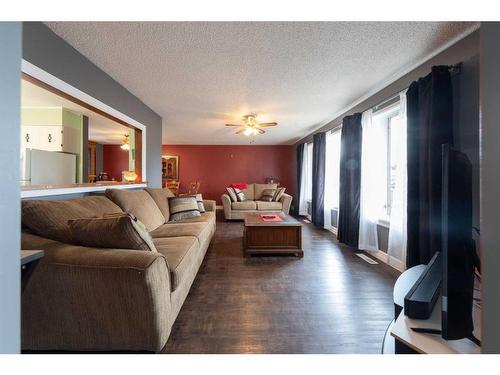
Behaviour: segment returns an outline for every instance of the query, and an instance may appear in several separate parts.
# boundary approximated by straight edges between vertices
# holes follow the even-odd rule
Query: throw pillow
[[[234,188],[230,187],[227,187],[226,190],[228,194],[231,199],[232,202],[237,202],[238,200],[237,196],[235,192]]]
[[[237,201],[241,202],[246,200],[245,194],[239,189],[238,188],[234,188],[234,191],[237,197]]]
[[[262,195],[260,199],[261,201],[272,202],[276,194],[276,189],[265,189],[262,193]]]
[[[285,188],[283,187],[279,187],[281,188],[278,188],[274,196],[273,200],[276,201],[280,201],[285,192]]]
[[[150,235],[143,224],[134,215],[123,213],[113,213],[101,218],[84,218],[68,220],[68,224],[75,242],[79,245],[89,247],[140,250],[157,251]]]
[[[201,216],[196,198],[192,196],[184,196],[182,197],[173,197],[169,198],[170,221],[177,221],[197,217]]]
[[[197,201],[198,209],[200,213],[205,213],[206,211],[203,201],[202,194],[195,194],[197,195],[192,195],[196,200]]]
[[[229,186],[233,188],[239,188],[237,189],[243,190],[247,189],[248,185],[247,183],[233,183]]]

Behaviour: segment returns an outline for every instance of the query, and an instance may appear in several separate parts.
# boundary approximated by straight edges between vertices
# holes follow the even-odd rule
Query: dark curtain
[[[301,181],[303,165],[303,156],[305,147],[305,143],[304,143],[297,145],[296,154],[296,158],[297,156],[296,162],[297,184],[296,194],[294,206],[294,212],[296,216],[299,216],[299,209],[301,189]]]
[[[441,248],[441,220],[442,144],[447,143],[451,145],[453,141],[452,122],[452,92],[451,79],[448,66],[435,66],[429,75],[411,84],[407,92],[407,167],[408,184],[407,193],[407,268],[420,264],[428,263],[434,253]]]
[[[313,139],[313,156],[312,179],[312,222],[315,226],[323,228],[324,226],[324,196],[325,174],[326,141],[326,134],[323,132],[321,133],[314,134]]]
[[[360,202],[361,162],[362,132],[361,119],[363,114],[357,113],[343,119],[342,125],[341,142],[340,171],[339,210],[338,233],[337,235],[338,241],[346,244],[351,247],[357,248],[359,237]]]

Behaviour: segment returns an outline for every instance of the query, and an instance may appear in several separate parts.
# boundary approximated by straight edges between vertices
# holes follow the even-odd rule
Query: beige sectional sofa
[[[264,190],[269,189],[277,189],[277,184],[265,184],[251,183],[253,184],[248,184],[247,189],[241,191],[245,194],[245,201],[239,202],[232,202],[230,196],[227,194],[223,194],[221,198],[224,210],[225,220],[242,220],[245,212],[257,212],[261,211],[272,212],[282,212],[288,215],[293,197],[285,193],[280,200],[276,202],[261,201],[260,199]]]
[[[172,194],[164,188],[128,191],[107,191],[105,196],[92,196],[63,201],[22,201],[22,249],[41,249],[45,251],[45,255],[34,271],[22,296],[22,350],[109,351],[160,351],[166,343],[173,324],[190,289],[216,229],[215,201],[203,201],[207,212],[196,218],[174,222],[170,222],[166,198]],[[83,217],[99,217],[124,211],[132,213],[145,224],[153,239],[157,252],[139,250],[91,248],[79,246],[66,242],[68,231],[67,220]]]

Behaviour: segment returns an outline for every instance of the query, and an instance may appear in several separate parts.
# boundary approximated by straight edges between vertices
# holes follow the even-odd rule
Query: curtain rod
[[[463,63],[461,62],[458,63],[453,65],[448,65],[448,68],[451,75],[454,75],[460,73],[462,70]]]
[[[383,100],[374,106],[372,107],[374,112],[378,111],[387,107],[397,102],[396,98],[398,98],[401,92],[407,89],[408,87],[404,89],[403,89]],[[455,75],[461,72],[462,66],[462,62],[452,65],[448,65],[448,69],[450,73],[450,75]]]

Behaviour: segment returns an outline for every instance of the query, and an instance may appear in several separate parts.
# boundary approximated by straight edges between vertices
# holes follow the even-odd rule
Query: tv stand
[[[415,327],[411,328],[414,332],[428,334],[442,335],[442,330],[427,328],[422,328]],[[469,335],[471,336],[464,338],[471,341],[475,344],[479,346],[481,346],[481,344],[480,340],[475,337],[474,335]]]

